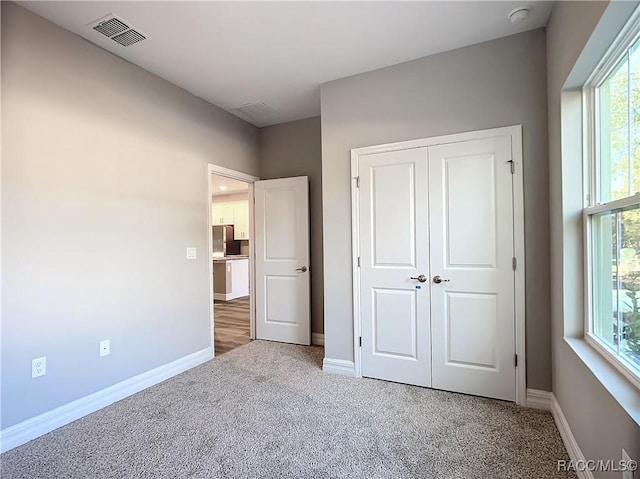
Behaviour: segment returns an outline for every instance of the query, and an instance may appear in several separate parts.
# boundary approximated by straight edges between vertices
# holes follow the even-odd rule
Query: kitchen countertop
[[[249,259],[249,257],[245,255],[230,255],[232,256],[218,257],[214,257],[212,258],[214,263],[219,261],[219,263],[224,262],[236,260]]]

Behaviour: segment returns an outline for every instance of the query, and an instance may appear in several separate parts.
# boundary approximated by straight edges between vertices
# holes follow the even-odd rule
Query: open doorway
[[[218,173],[211,169],[210,174],[211,210],[212,291],[213,301],[214,351],[217,356],[250,342],[252,337],[251,305],[252,285],[252,260],[251,256],[252,246],[251,210],[250,205],[252,201],[252,182]]]
[[[309,214],[308,177],[297,177],[262,180],[244,173],[208,164],[208,186],[210,246],[210,307],[214,355],[220,355],[256,339],[307,345],[311,344],[310,311]]]

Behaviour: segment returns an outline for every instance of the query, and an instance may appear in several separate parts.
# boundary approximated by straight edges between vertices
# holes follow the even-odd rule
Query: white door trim
[[[354,349],[355,377],[361,378],[361,356],[360,339],[362,328],[362,321],[360,309],[360,270],[358,264],[360,236],[359,231],[359,191],[358,187],[359,167],[359,157],[362,155],[423,147],[509,135],[511,139],[512,155],[515,168],[513,178],[514,250],[517,266],[515,273],[515,351],[518,358],[515,381],[516,391],[516,405],[526,405],[526,354],[525,331],[525,265],[524,242],[524,204],[522,154],[522,125],[503,127],[427,138],[352,149],[351,154],[351,199],[353,296]]]
[[[211,177],[213,174],[247,182],[248,186],[249,218],[249,230],[250,234],[249,249],[250,291],[250,338],[255,340],[255,270],[254,239],[254,218],[253,183],[260,178],[248,174],[209,163],[207,167],[207,197],[208,211],[207,228],[208,249],[209,293],[209,316],[212,320],[209,322],[210,332],[210,346],[215,358],[214,325],[215,320],[214,311],[214,299],[213,266],[212,258],[213,254],[213,247],[211,238],[212,232],[212,198],[213,192],[211,186]]]

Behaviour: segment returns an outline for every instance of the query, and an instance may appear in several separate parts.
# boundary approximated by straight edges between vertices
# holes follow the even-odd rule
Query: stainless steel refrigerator
[[[234,240],[234,227],[231,225],[212,226],[213,232],[212,236],[213,240],[213,250],[214,256],[240,255],[240,241]]]

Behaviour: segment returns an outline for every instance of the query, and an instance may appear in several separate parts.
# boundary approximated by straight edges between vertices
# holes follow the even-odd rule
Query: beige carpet
[[[510,478],[576,477],[556,472],[556,461],[568,458],[550,413],[518,407],[507,403],[369,379],[357,380],[321,372],[322,349],[256,341],[79,420],[0,456],[1,479],[20,478],[355,478]]]

